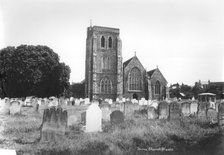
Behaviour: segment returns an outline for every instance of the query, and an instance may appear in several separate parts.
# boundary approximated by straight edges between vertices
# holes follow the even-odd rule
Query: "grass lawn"
[[[211,127],[207,121],[198,119],[193,117],[191,118],[188,117],[183,119],[183,121],[177,120],[170,121],[164,120],[149,120],[144,116],[139,115],[138,117],[126,117],[124,123],[117,126],[111,126],[110,122],[103,122],[103,132],[97,133],[84,133],[80,124],[75,124],[67,129],[66,135],[59,141],[45,142],[39,142],[38,139],[40,136],[40,127],[42,120],[43,111],[37,112],[32,108],[22,107],[22,115],[6,116],[5,119],[4,128],[1,134],[0,144],[0,148],[5,148],[16,149],[18,154],[136,154],[139,148],[147,148],[151,147],[154,148],[163,147],[175,149],[178,145],[185,143],[189,145],[196,143],[205,137],[218,132],[218,127]],[[78,115],[83,111],[85,111],[86,107],[70,106],[68,112],[68,116],[73,114]]]

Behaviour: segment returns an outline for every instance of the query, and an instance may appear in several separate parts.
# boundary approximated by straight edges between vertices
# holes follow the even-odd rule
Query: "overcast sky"
[[[83,80],[85,76],[85,59],[86,31],[91,19],[93,25],[119,28],[122,41],[122,46],[123,62],[132,57],[135,51],[142,64],[148,71],[156,68],[157,65],[170,85],[177,82],[192,85],[198,80],[205,81],[224,81],[224,2],[221,0],[0,0],[0,48],[8,46],[18,46],[22,44],[37,45],[47,45],[60,55],[60,60],[70,66],[71,70],[70,82],[79,82]]]

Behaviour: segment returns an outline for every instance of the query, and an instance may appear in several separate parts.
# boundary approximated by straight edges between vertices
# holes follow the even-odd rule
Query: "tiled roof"
[[[153,69],[153,70],[147,72],[148,76],[151,77],[155,71],[157,69]]]

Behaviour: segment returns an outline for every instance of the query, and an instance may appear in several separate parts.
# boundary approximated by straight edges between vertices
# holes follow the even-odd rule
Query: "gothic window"
[[[105,48],[105,37],[103,35],[101,38],[101,47],[104,48]]]
[[[141,90],[141,73],[139,69],[138,68],[134,68],[130,71],[128,81],[129,86],[129,90]]]
[[[155,87],[155,94],[160,94],[160,83],[161,82],[157,81]]]
[[[112,91],[112,84],[111,80],[107,77],[106,77],[102,79],[100,83],[101,93],[110,94]]]
[[[111,48],[112,48],[112,39],[113,38],[109,37],[108,42],[108,47]]]

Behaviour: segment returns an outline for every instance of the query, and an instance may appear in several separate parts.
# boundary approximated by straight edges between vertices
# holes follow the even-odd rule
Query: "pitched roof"
[[[123,67],[126,67],[134,57],[133,57],[129,59],[123,63]]]
[[[154,69],[147,72],[147,73],[150,78],[156,70],[157,69]]]

